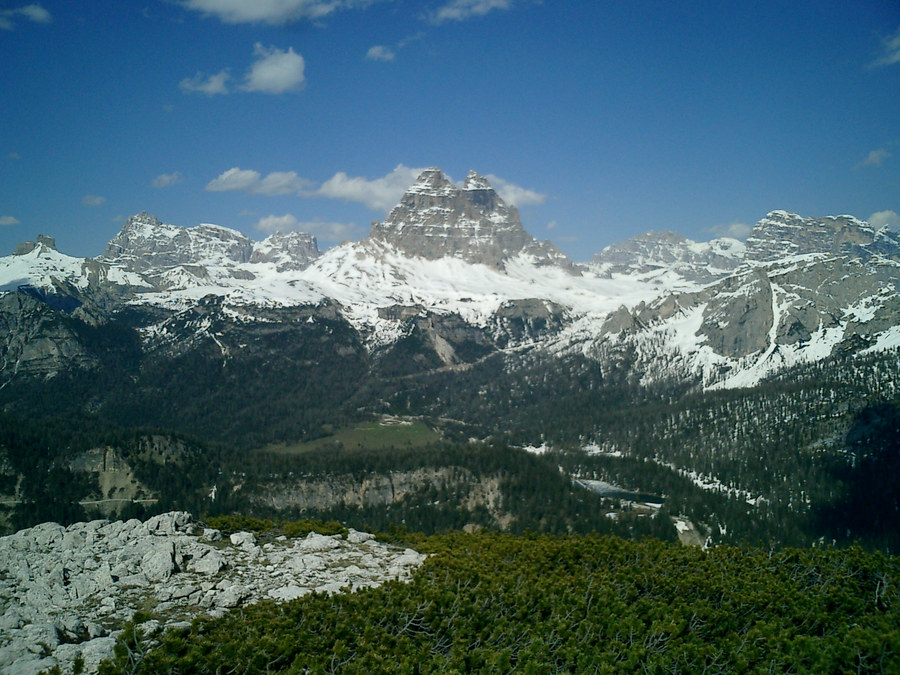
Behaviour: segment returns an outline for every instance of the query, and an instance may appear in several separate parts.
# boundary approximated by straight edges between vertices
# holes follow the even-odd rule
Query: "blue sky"
[[[549,238],[576,260],[585,260],[605,246],[652,229],[672,229],[699,241],[730,232],[739,235],[771,209],[786,209],[807,216],[847,213],[900,227],[900,4],[893,0],[708,2],[513,0],[122,0],[0,2],[0,255],[39,233],[54,235],[62,252],[98,256],[128,216],[144,209],[177,226],[211,222],[237,229],[258,240],[277,228],[313,231],[323,248],[367,234],[371,220],[381,219],[421,167],[438,166],[457,181],[471,168],[486,176],[519,207],[526,229],[540,239]]]

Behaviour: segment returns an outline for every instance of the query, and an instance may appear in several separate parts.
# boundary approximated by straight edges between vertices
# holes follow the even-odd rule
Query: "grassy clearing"
[[[376,450],[400,447],[415,447],[429,445],[441,440],[440,433],[419,420],[405,420],[397,418],[381,418],[383,419],[362,422],[352,427],[336,430],[332,434],[308,442],[271,444],[262,449],[263,452],[292,456],[329,447],[337,447],[349,449],[372,449]]]

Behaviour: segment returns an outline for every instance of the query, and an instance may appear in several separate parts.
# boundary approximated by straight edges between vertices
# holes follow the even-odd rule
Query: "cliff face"
[[[820,253],[851,256],[866,261],[875,256],[882,256],[888,260],[900,261],[900,236],[884,228],[877,231],[867,223],[849,215],[806,218],[793,213],[777,210],[769,213],[755,225],[747,241],[747,259],[752,261],[767,262],[790,256]]]
[[[40,300],[25,293],[9,293],[0,295],[0,370],[9,376],[22,375],[50,376],[60,371],[76,368],[90,367],[96,363],[96,357],[91,353],[77,334],[76,323]]]
[[[555,264],[572,269],[572,263],[552,244],[539,242],[525,231],[516,208],[505,203],[485,178],[471,170],[460,189],[436,167],[424,171],[382,222],[373,224],[370,239],[386,243],[408,255],[432,260],[453,256],[467,262],[501,269],[508,260],[524,253],[532,256],[543,264]]]
[[[253,242],[241,233],[231,229],[214,225],[200,225],[189,229],[161,223],[154,215],[143,212],[129,218],[122,230],[107,245],[103,258],[136,272],[162,269],[179,265],[201,265],[211,261],[217,263],[228,261],[235,263],[249,262],[253,249]]]
[[[340,505],[359,508],[391,505],[429,491],[453,492],[460,505],[470,510],[484,506],[501,527],[509,524],[509,518],[503,511],[499,480],[495,477],[477,477],[469,470],[458,467],[437,467],[403,471],[357,475],[317,476],[296,480],[281,479],[252,488],[251,502],[278,510],[301,511],[325,509]]]

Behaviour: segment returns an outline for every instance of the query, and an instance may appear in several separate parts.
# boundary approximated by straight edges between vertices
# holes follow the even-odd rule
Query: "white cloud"
[[[339,242],[351,239],[357,239],[365,233],[362,228],[353,223],[326,222],[317,220],[311,221],[300,221],[290,213],[281,216],[271,215],[261,218],[255,225],[256,229],[271,234],[277,232],[303,232],[315,235],[319,239],[331,242]]]
[[[229,90],[227,85],[230,75],[227,69],[223,69],[219,73],[207,77],[202,73],[198,72],[193,78],[185,78],[179,84],[179,88],[186,93],[201,93],[209,96],[229,94]]]
[[[260,182],[261,176],[259,172],[251,170],[243,170],[237,167],[233,167],[219,175],[217,178],[209,182],[205,188],[208,191],[249,191]]]
[[[408,187],[413,184],[418,176],[424,169],[406,167],[400,163],[392,172],[381,178],[371,180],[361,177],[351,177],[343,172],[339,172],[323,183],[316,194],[329,198],[361,203],[373,210],[385,211],[396,205]]]
[[[285,51],[272,46],[267,47],[257,42],[254,46],[254,54],[257,58],[252,64],[246,74],[242,83],[237,87],[240,91],[278,94],[302,88],[305,81],[305,60],[290,47]],[[200,71],[194,77],[183,79],[179,84],[179,88],[186,93],[201,93],[209,96],[230,94],[235,90],[231,83],[232,79],[228,67],[213,75],[208,76]]]
[[[207,184],[206,191],[241,191],[269,196],[295,194],[305,197],[322,197],[362,203],[375,210],[386,210],[395,205],[407,188],[414,183],[421,170],[400,165],[386,176],[372,180],[360,177],[351,177],[343,172],[337,173],[317,188],[314,183],[293,172],[273,172],[263,178],[259,172],[234,167],[224,172]]]
[[[207,184],[205,189],[209,191],[241,191],[269,196],[296,194],[303,196],[311,196],[314,185],[294,172],[272,172],[264,178],[259,172],[252,170],[244,170],[237,167],[232,167]]]
[[[152,180],[152,186],[159,188],[163,188],[183,182],[183,176],[177,171],[170,174],[161,174]]]
[[[280,232],[302,231],[298,229],[300,223],[296,217],[291,214],[286,214],[282,216],[271,215],[261,218],[255,225],[256,229],[260,230],[269,234]]]
[[[81,200],[83,205],[93,207],[97,207],[103,205],[106,201],[105,197],[94,195],[85,195]]]
[[[884,227],[896,232],[900,232],[900,215],[892,210],[885,210],[871,214],[867,219],[870,225],[876,229]]]
[[[256,193],[271,196],[290,194],[295,194],[304,195],[309,193],[313,186],[311,182],[301,177],[295,172],[272,172],[260,181],[258,185],[252,190]]]
[[[305,80],[304,74],[305,64],[303,57],[299,54],[295,53],[290,46],[287,51],[280,50],[273,46],[267,47],[257,42],[254,47],[254,54],[260,58],[253,63],[241,88],[246,91],[251,91],[275,94],[282,93],[300,88]]]
[[[20,224],[19,220],[12,216],[7,215],[5,216],[0,216],[0,226],[7,226]]]
[[[320,19],[338,10],[359,8],[367,6],[377,0],[183,0],[182,5],[188,9],[199,11],[208,16],[214,16],[226,23],[265,23],[273,25],[281,25],[295,21]]]
[[[546,200],[546,195],[527,189],[518,186],[496,176],[492,174],[487,174],[486,177],[492,186],[506,203],[516,206],[523,206],[541,204]]]
[[[395,60],[396,54],[391,48],[381,45],[375,45],[369,49],[366,55],[366,60],[381,61],[385,61],[387,62]]]
[[[751,233],[753,226],[745,223],[736,222],[717,225],[707,230],[716,237],[725,237],[743,240]]]
[[[273,172],[263,177],[261,172],[234,167],[222,173],[206,185],[206,190],[219,192],[228,191],[240,191],[269,196],[293,194],[303,197],[320,197],[360,203],[373,210],[386,211],[395,206],[408,188],[413,184],[424,169],[408,167],[400,163],[393,171],[382,177],[373,179],[350,175],[344,172],[338,172],[319,186],[293,172]],[[487,178],[506,203],[518,206],[540,204],[546,200],[546,195],[520,187],[488,173]]]
[[[554,220],[551,221],[546,224],[546,228],[548,231],[552,231],[558,227],[558,222]]]
[[[866,158],[857,164],[855,168],[865,167],[866,166],[879,167],[883,164],[885,160],[891,157],[891,153],[882,147],[869,152]]]
[[[30,20],[37,23],[49,23],[53,20],[51,14],[45,9],[39,5],[35,4],[31,4],[20,8],[16,11]]]
[[[52,20],[52,15],[48,11],[38,4],[31,4],[17,8],[0,11],[0,29],[7,30],[13,30],[15,26],[15,18],[22,17],[36,23],[50,23]]]
[[[882,40],[881,52],[880,56],[870,63],[870,67],[876,67],[887,66],[900,63],[900,27],[892,35]]]
[[[482,16],[495,9],[510,9],[513,0],[452,0],[436,10],[431,15],[432,23],[442,23],[446,21],[462,21],[475,16]]]

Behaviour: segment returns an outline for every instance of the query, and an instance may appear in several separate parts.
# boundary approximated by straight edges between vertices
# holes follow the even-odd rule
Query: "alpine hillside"
[[[670,231],[648,233],[599,252],[586,265],[573,262],[551,243],[536,240],[483,176],[470,172],[460,187],[433,167],[425,171],[366,238],[321,252],[311,234],[278,232],[257,243],[233,229],[207,224],[184,229],[143,212],[131,217],[98,258],[75,258],[58,251],[50,235],[22,244],[0,262],[0,490],[10,524],[32,523],[37,516],[80,517],[85,510],[177,508],[310,513],[384,527],[399,520],[429,528],[472,523],[504,529],[615,529],[628,533],[690,531],[699,541],[765,537],[793,543],[864,536],[875,546],[896,546],[898,491],[882,477],[896,467],[900,330],[900,236],[849,216],[810,218],[775,210],[759,220],[745,243],[730,238],[696,243]]]

